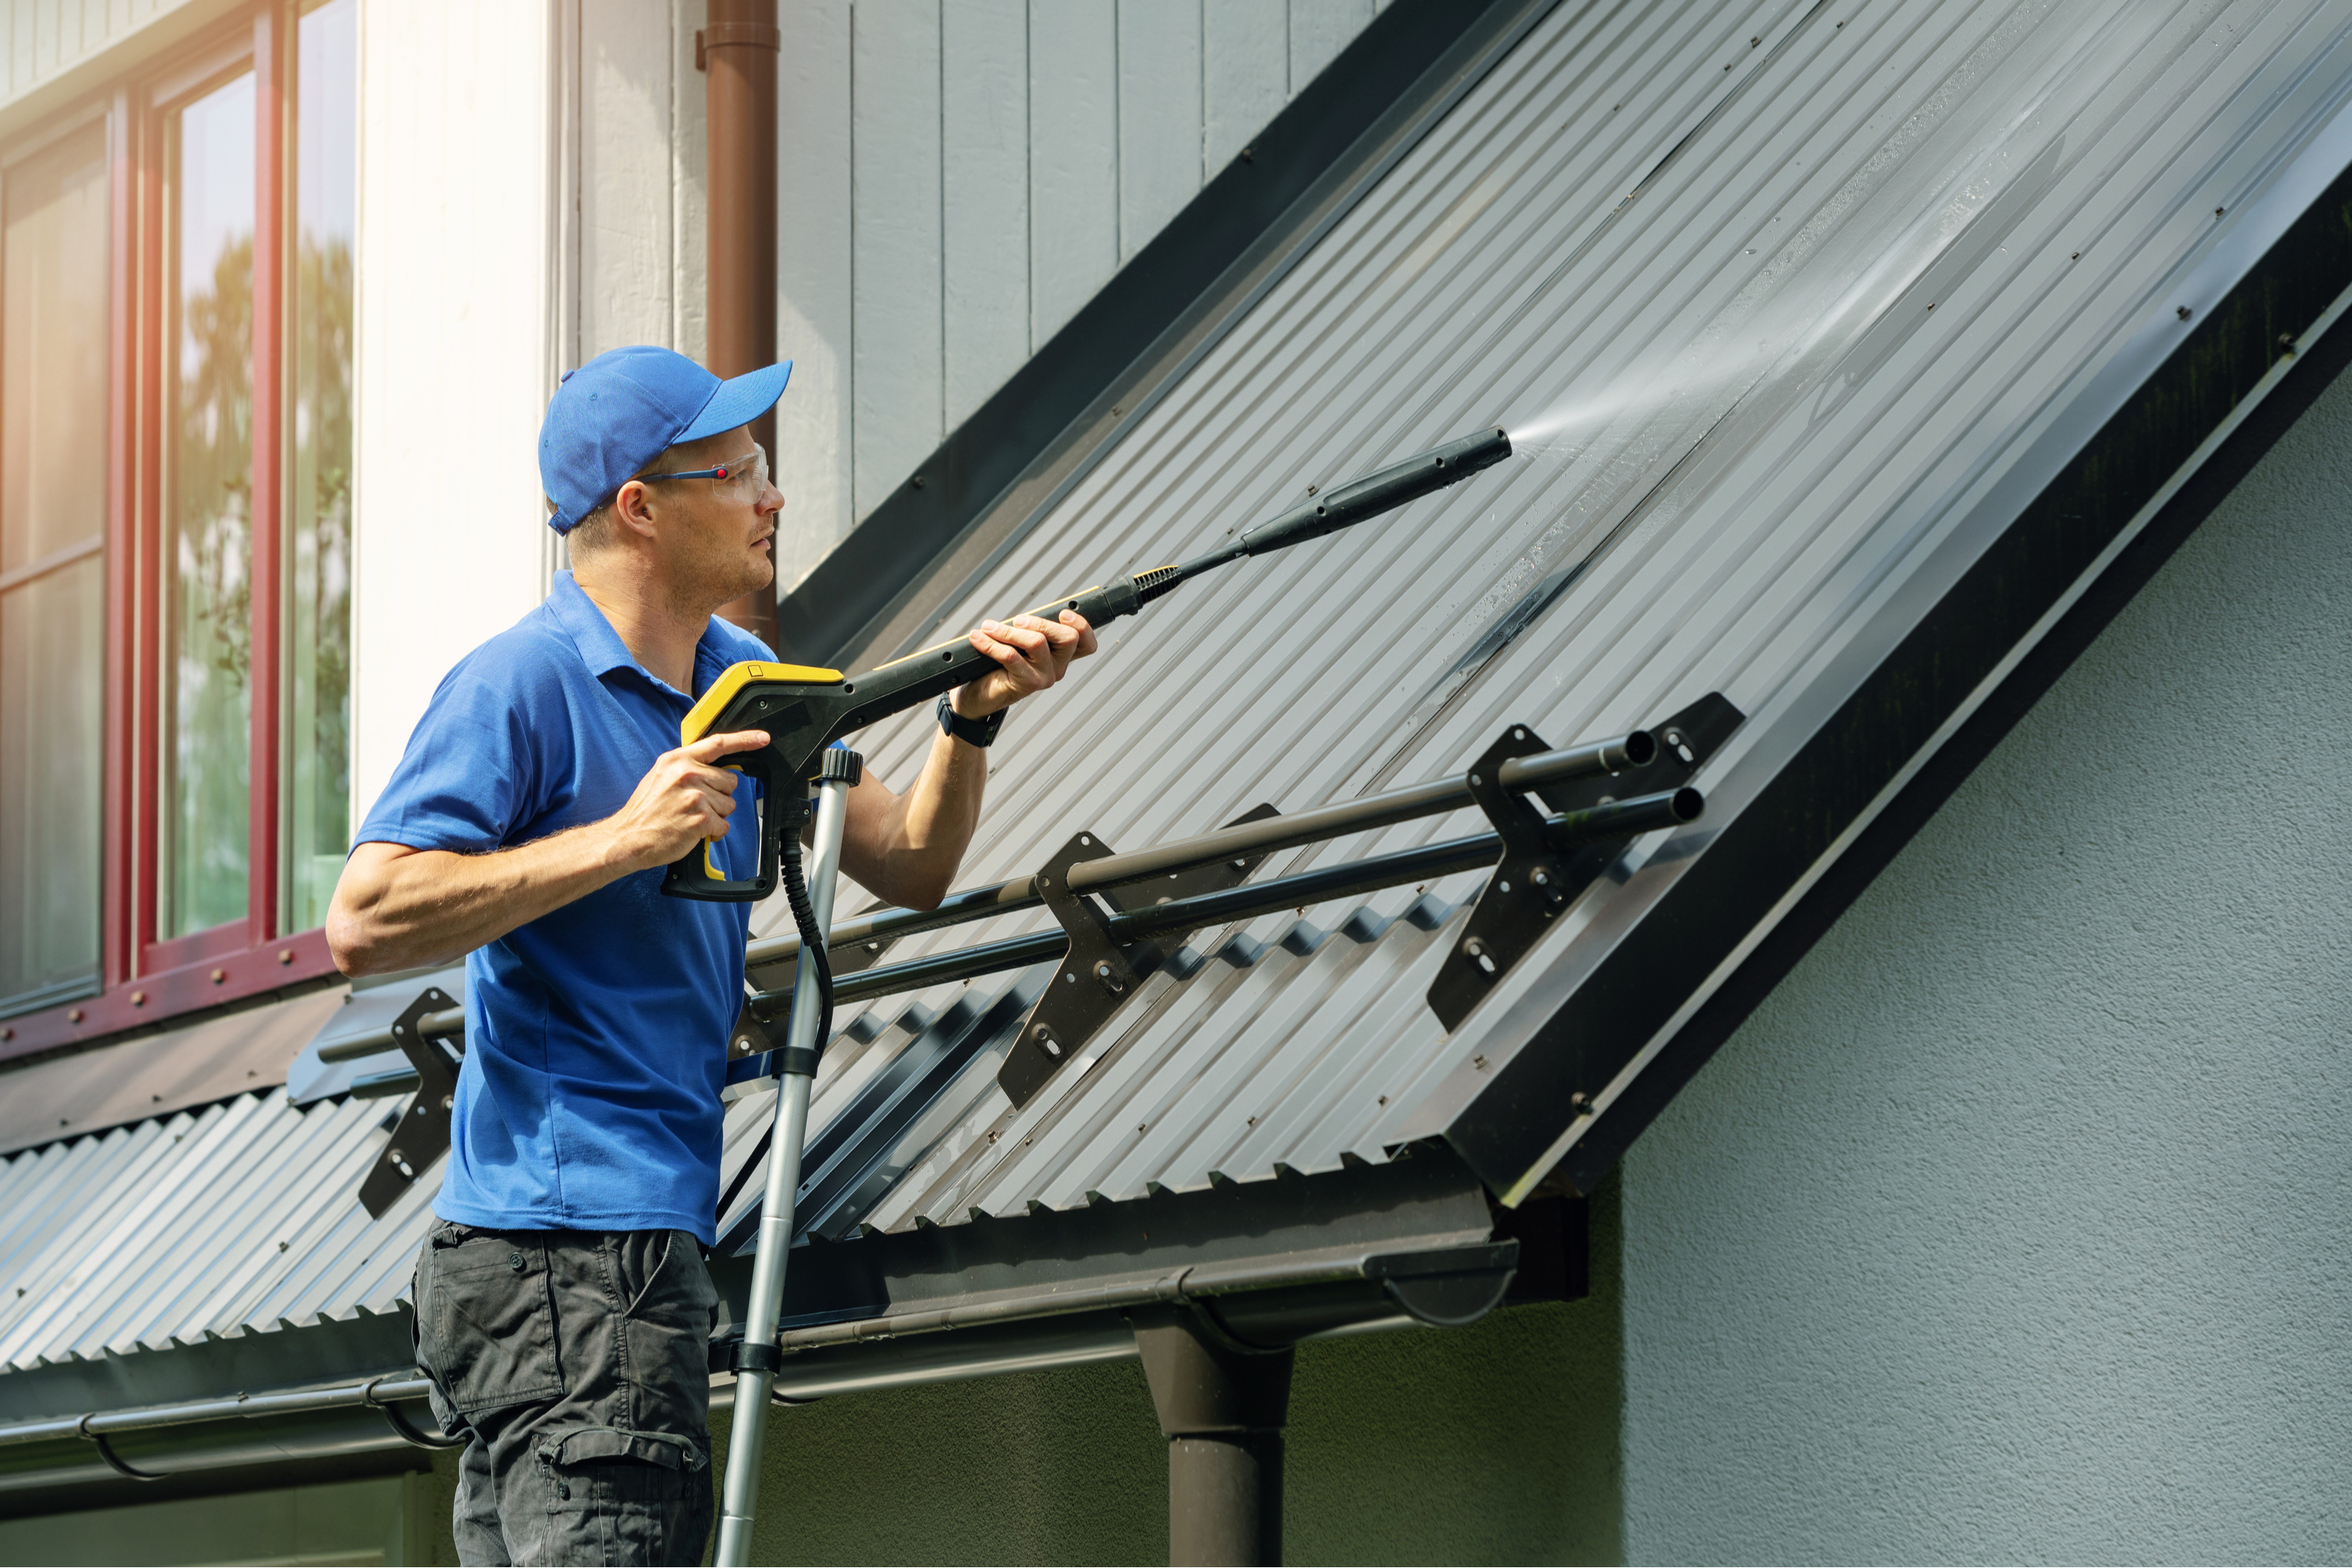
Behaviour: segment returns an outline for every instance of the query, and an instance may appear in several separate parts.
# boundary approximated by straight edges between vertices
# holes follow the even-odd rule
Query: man
[[[467,957],[467,1051],[455,1098],[448,1166],[415,1272],[416,1349],[445,1426],[467,1436],[455,1509],[456,1542],[465,1563],[699,1562],[709,1519],[707,1344],[716,1300],[704,1257],[714,1237],[726,1040],[741,996],[748,909],[661,897],[662,869],[707,838],[726,876],[754,874],[757,835],[728,831],[753,786],[719,763],[768,737],[741,731],[677,746],[681,719],[716,675],[770,651],[711,611],[773,583],[772,538],[783,501],[747,427],[782,395],[789,363],[723,383],[677,354],[646,346],[610,352],[567,376],[550,405],[539,448],[543,487],[572,561],[545,604],[464,658],[441,684],[390,782],[360,829],[328,914],[327,935],[341,969],[355,976]],[[950,889],[982,807],[987,746],[1007,704],[1051,686],[1096,643],[1082,617],[984,624],[970,639],[1000,668],[940,702],[940,731],[913,787],[898,795],[869,773],[850,797],[841,868],[887,901],[928,908]]]

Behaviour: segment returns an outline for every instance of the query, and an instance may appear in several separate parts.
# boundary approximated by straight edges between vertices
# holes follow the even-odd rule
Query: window
[[[165,374],[163,671],[163,853],[157,937],[176,937],[247,919],[250,879],[254,622],[252,373],[256,131],[256,83],[249,68],[178,109],[169,123]]]
[[[105,122],[94,120],[0,168],[0,994],[33,1005],[93,991],[99,977],[100,931],[102,715],[108,408],[109,159]]]
[[[299,22],[291,368],[292,475],[289,490],[289,706],[286,731],[289,847],[289,930],[320,926],[349,847],[351,823],[350,732],[352,423],[352,400],[354,331],[357,0],[333,0],[303,16]]]
[[[271,0],[172,50],[165,63],[0,154],[0,1021],[7,1054],[204,1005],[328,971],[318,933],[348,839],[357,47],[357,0]]]

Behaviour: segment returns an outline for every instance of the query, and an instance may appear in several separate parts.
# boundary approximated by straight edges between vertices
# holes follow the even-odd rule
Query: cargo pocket
[[[690,1534],[698,1547],[709,1490],[707,1451],[688,1438],[610,1427],[577,1428],[541,1438],[536,1452],[559,1561],[632,1563],[673,1563]]]
[[[694,1237],[682,1231],[632,1234],[621,1246],[621,1283],[628,1294],[622,1325],[634,1397],[630,1418],[636,1430],[661,1433],[708,1430],[709,1338],[717,1317],[718,1296]]]
[[[417,1344],[420,1363],[432,1373],[457,1412],[465,1415],[559,1397],[564,1391],[556,1349],[554,1318],[544,1246],[537,1237],[494,1233],[446,1223],[434,1226],[419,1260],[417,1274]]]

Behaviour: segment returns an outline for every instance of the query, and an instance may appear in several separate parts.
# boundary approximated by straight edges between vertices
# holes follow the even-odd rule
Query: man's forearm
[[[845,870],[868,890],[891,902],[911,908],[931,908],[950,890],[979,820],[987,775],[987,752],[941,733],[935,737],[922,770],[910,788],[879,810],[853,810],[843,850]],[[860,793],[871,788],[887,799],[888,791],[871,782]]]
[[[529,844],[480,856],[426,850],[403,854],[345,881],[358,883],[337,900],[328,922],[329,942],[343,972],[356,976],[449,962],[624,876],[632,868],[616,851],[612,835],[596,823]]]
[[[725,835],[739,779],[718,763],[722,757],[768,744],[766,731],[746,731],[709,736],[659,756],[619,811],[604,820],[509,848],[477,855],[411,849],[391,843],[362,842],[347,862],[331,903],[325,929],[331,949],[341,972],[357,976],[446,961],[500,938],[517,928],[635,871],[672,863],[699,842]]]

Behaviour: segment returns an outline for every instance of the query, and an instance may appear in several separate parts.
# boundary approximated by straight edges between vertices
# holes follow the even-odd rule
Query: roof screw
[[[69,1023],[77,1025],[84,1021],[85,1014],[83,1009],[77,1007],[68,1011],[68,1019]]]
[[[142,990],[131,992],[130,998],[131,1004],[134,1006],[143,1006],[148,999],[146,993]]]
[[[2185,321],[2190,319],[2193,313],[2191,308],[2185,306],[2177,308],[2177,315],[2179,319]]]
[[[289,965],[293,962],[294,954],[292,949],[281,949],[278,954],[278,962],[282,965]]]
[[[1570,1095],[1569,1107],[1572,1115],[1582,1115],[1591,1112],[1594,1109],[1592,1098],[1590,1094],[1580,1091]]]
[[[215,968],[210,973],[211,984],[218,984],[225,983],[227,974],[225,969]]]

